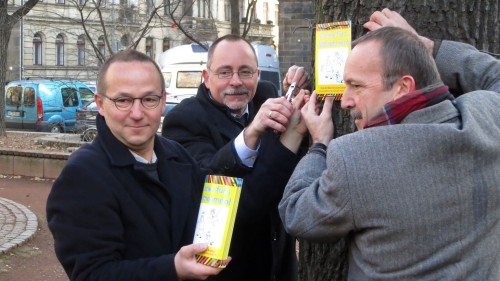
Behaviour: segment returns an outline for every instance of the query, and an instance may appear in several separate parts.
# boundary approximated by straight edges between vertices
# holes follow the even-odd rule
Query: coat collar
[[[410,124],[414,123],[423,124],[444,123],[454,119],[460,116],[460,113],[452,101],[446,100],[434,105],[410,113],[400,124]]]
[[[108,159],[110,159],[112,165],[117,166],[122,166],[133,165],[136,161],[134,157],[127,147],[114,136],[107,125],[105,119],[102,115],[98,114],[96,117],[96,123],[98,134],[95,140],[99,145],[103,147],[107,155]],[[168,158],[177,156],[169,150],[164,148],[159,141],[159,136],[155,136],[154,145],[154,149],[158,159],[160,156]]]
[[[196,97],[197,98],[206,103],[208,103],[212,105],[218,110],[222,112],[228,116],[232,118],[230,109],[225,105],[218,102],[212,98],[211,99],[209,91],[203,83],[199,86],[198,91]],[[247,124],[249,124],[253,119],[256,113],[256,111],[255,106],[253,101],[250,101],[247,106],[247,111],[248,115]],[[236,121],[233,122],[237,123]]]
[[[180,161],[177,147],[168,140],[155,136],[154,150],[158,158],[157,164],[160,181],[151,177],[142,169],[135,164],[137,163],[134,157],[125,145],[118,140],[111,132],[105,121],[104,117],[98,114],[96,118],[96,122],[98,134],[94,141],[96,145],[101,146],[106,154],[112,166],[119,167],[131,166],[134,178],[141,183],[153,184],[161,192],[166,192],[168,197],[170,197],[170,213],[172,225],[180,229],[184,229],[190,209],[196,207],[191,205],[193,193],[197,187],[191,188],[194,183],[193,176],[199,176],[195,173],[201,173],[194,164],[194,162]],[[172,231],[172,245],[178,245],[183,238],[184,233],[181,231]],[[199,190],[203,189],[201,180]]]

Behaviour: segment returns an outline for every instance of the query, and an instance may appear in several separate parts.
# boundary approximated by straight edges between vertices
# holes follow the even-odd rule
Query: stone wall
[[[13,175],[54,179],[58,177],[70,154],[71,153],[49,152],[43,152],[27,150],[22,151],[4,148],[0,148],[0,174],[5,175]]]
[[[299,65],[305,67],[307,72],[312,73],[313,68],[312,63],[313,59],[312,48],[312,37],[315,18],[314,13],[314,1],[292,0],[280,0],[279,25],[279,55],[281,72],[283,79],[288,69],[292,65]]]

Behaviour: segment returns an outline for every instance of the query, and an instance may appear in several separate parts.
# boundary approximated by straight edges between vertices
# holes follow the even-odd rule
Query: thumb
[[[192,248],[194,248],[194,250],[193,254],[196,254],[201,253],[207,250],[208,248],[208,244],[206,243],[198,243],[193,245],[196,246]]]
[[[198,244],[193,244],[186,246],[182,247],[180,252],[182,252],[182,256],[187,257],[191,257],[195,255],[203,252],[207,250],[208,246],[208,244],[204,243],[196,243]]]

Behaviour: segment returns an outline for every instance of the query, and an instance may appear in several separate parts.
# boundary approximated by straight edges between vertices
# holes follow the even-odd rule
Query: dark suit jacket
[[[47,202],[47,221],[55,240],[55,249],[57,256],[71,280],[178,280],[174,265],[174,254],[184,245],[192,243],[204,178],[204,174],[183,147],[176,143],[156,136],[154,148],[157,158],[159,181],[148,174],[142,165],[137,162],[126,147],[113,136],[105,124],[103,117],[98,116],[98,137],[89,145],[84,146],[73,153],[57,180],[55,181]]]
[[[244,182],[230,248],[231,264],[219,275],[208,280],[270,280],[274,277],[278,280],[296,280],[295,240],[284,232],[277,211],[277,205],[282,196],[283,190],[299,158],[280,143],[277,135],[269,132],[262,137],[258,156],[252,169],[246,167],[240,162],[234,147],[234,140],[244,127],[231,116],[226,106],[217,103],[209,97],[206,87],[202,84],[199,88],[196,97],[185,99],[167,114],[163,122],[162,135],[182,144],[202,166],[220,174],[242,177]],[[261,81],[258,85],[256,96],[249,105],[249,122],[251,122],[263,102],[270,97],[277,97],[277,90],[270,82]]]

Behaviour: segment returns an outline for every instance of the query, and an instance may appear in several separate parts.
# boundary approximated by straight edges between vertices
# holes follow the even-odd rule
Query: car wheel
[[[89,128],[88,130],[87,128],[81,136],[82,141],[87,142],[92,142],[95,138],[97,136],[97,132],[96,128]]]
[[[58,125],[54,125],[51,129],[51,133],[62,133],[63,131],[62,127]]]

